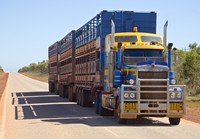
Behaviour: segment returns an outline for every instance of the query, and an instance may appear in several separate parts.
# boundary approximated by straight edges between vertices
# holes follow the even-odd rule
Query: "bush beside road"
[[[25,66],[20,69],[19,70],[18,72],[24,75],[33,79],[38,80],[44,82],[48,82],[48,61],[42,60],[44,61],[36,63],[32,63],[28,66]]]
[[[179,60],[177,65],[176,63],[174,69],[176,74],[176,78],[177,84],[185,84],[186,86],[186,114],[184,117],[185,119],[200,123],[200,45],[196,44],[198,43],[194,43],[189,45],[188,50],[178,50],[177,55],[178,53]]]

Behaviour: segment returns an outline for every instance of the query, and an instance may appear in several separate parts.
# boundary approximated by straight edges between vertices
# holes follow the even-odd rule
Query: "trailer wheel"
[[[80,105],[80,89],[78,88],[76,89],[77,95],[77,104]]]
[[[95,94],[95,113],[98,114],[99,114],[99,100],[100,102],[99,97],[99,93],[97,91]]]
[[[72,92],[71,87],[68,87],[68,98],[71,103],[72,100]]]
[[[121,103],[117,102],[117,109],[115,111],[115,117],[117,118],[117,122],[120,124],[126,124],[127,123],[127,119],[124,119],[120,118],[121,111],[120,108],[120,104]]]
[[[49,82],[49,92],[51,93],[55,93],[55,84],[53,82]]]
[[[63,85],[59,85],[59,91],[60,89],[59,94],[60,97],[64,97],[63,93],[64,95],[64,92]]]
[[[49,82],[48,86],[49,84],[49,91],[51,94],[52,86],[51,88],[51,83]]]
[[[76,102],[76,95],[77,93],[73,91],[75,91],[73,86],[71,87],[72,97],[72,102]]]
[[[55,94],[58,95],[59,95],[59,88],[56,82],[55,85]]]
[[[172,125],[179,125],[180,121],[180,118],[169,118],[169,123]]]
[[[89,92],[83,89],[82,88],[81,95],[81,106],[86,107],[90,106],[89,105]]]

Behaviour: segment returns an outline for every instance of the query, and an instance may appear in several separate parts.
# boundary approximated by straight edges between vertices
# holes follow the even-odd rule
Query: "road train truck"
[[[143,12],[145,13],[130,11],[102,11],[88,22],[78,29],[70,32],[66,36],[49,47],[49,91],[53,92],[67,98],[71,101],[77,102],[78,105],[85,107],[95,107],[96,114],[105,115],[114,115],[119,123],[124,123],[129,119],[135,119],[141,117],[168,117],[171,125],[178,125],[185,111],[185,86],[176,84],[174,71],[172,67],[176,61],[176,53],[171,42],[166,47],[163,43],[163,37],[156,33],[156,22],[157,14],[154,12]]]

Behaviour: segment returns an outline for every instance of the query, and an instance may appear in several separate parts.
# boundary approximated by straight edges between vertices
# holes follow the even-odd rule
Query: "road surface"
[[[4,113],[4,121],[2,127],[3,135],[5,139],[75,139],[95,139],[134,139],[157,139],[155,138],[162,139],[169,138],[171,139],[176,138],[187,139],[189,138],[200,139],[200,124],[198,124],[184,120],[182,120],[179,126],[170,126],[167,118],[151,118],[145,119],[138,121],[131,121],[126,125],[118,125],[113,117],[104,117],[94,114],[94,108],[85,108],[81,107],[58,96],[47,92],[48,88],[46,83],[44,83],[30,79],[22,75],[18,74],[11,73],[9,77],[7,89],[6,94],[6,103],[5,101],[6,110]]]

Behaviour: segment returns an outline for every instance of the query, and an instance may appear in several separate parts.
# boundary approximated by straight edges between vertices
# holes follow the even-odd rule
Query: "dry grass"
[[[20,73],[30,78],[44,82],[46,82],[47,84],[48,80],[48,74],[44,74],[31,72],[22,72],[24,73]]]
[[[197,96],[187,96],[186,107],[186,115],[184,116],[184,120],[185,119],[198,123],[200,123],[200,95],[195,95]]]
[[[8,77],[8,73],[0,73],[0,125],[2,122],[2,116],[4,109],[4,104],[5,94],[3,94],[5,89]]]
[[[0,100],[1,98],[1,97],[4,91],[7,81],[8,77],[8,73],[0,73]]]

